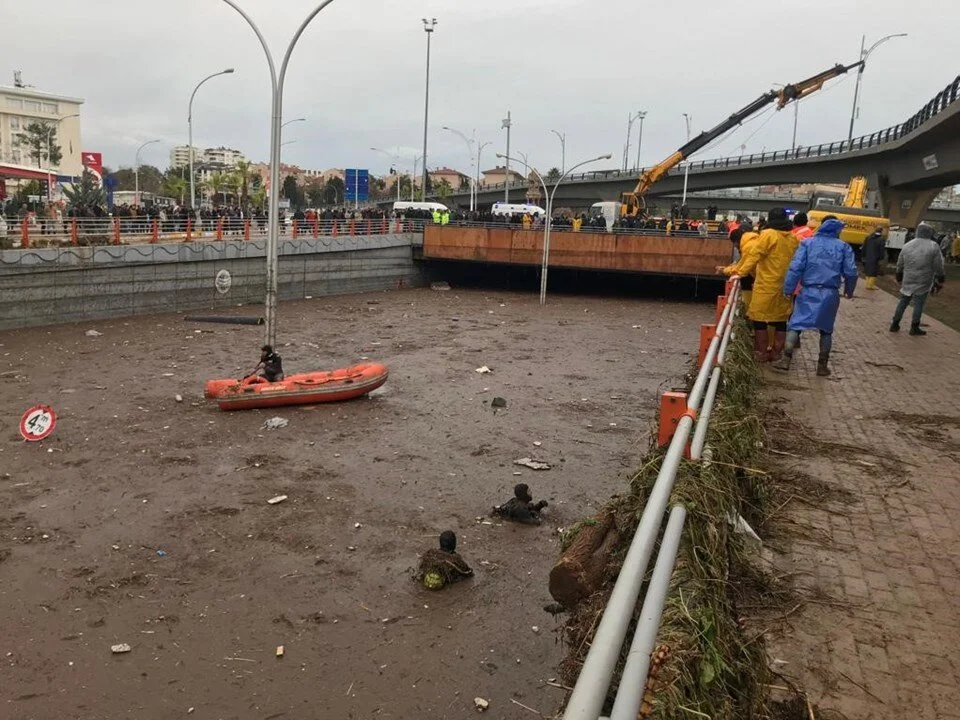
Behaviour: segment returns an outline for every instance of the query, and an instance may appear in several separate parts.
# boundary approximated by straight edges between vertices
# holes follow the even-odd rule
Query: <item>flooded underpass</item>
[[[557,272],[556,291],[542,308],[523,274],[493,289],[463,286],[470,279],[447,268],[450,291],[422,289],[287,302],[280,306],[279,347],[287,373],[348,365],[369,358],[390,365],[390,381],[367,399],[334,405],[224,413],[202,399],[203,382],[214,377],[239,377],[256,364],[263,328],[185,323],[180,316],[151,316],[0,333],[0,403],[5,409],[0,450],[0,613],[4,621],[3,716],[14,718],[340,718],[462,718],[474,714],[474,697],[487,699],[493,718],[529,718],[531,708],[550,718],[566,694],[552,682],[563,653],[560,621],[547,613],[547,579],[563,530],[617,492],[646,449],[659,391],[681,385],[697,346],[699,324],[713,320],[712,305],[692,301],[695,284],[677,285],[672,300],[656,299],[661,288],[633,285],[630,295],[574,295]],[[435,546],[439,532],[453,529],[476,577],[439,592],[428,592],[410,579],[421,551]],[[516,526],[488,518],[492,506],[508,499],[519,481],[550,503],[540,527]],[[43,443],[23,444],[15,427],[22,411],[42,401],[60,413],[56,431]],[[525,456],[550,464],[538,472],[514,463]],[[290,421],[280,430],[262,428],[275,415]]]

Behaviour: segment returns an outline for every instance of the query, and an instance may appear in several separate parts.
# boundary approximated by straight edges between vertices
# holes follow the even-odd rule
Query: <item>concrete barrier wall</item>
[[[100,318],[159,313],[209,310],[264,302],[266,282],[266,241],[225,241],[215,242],[119,246],[53,248],[0,251],[0,330]],[[387,235],[285,240],[280,243],[278,286],[281,300],[422,285],[422,275],[412,256],[413,245],[421,240],[418,234]],[[214,282],[222,269],[230,274],[230,290],[221,294]]]

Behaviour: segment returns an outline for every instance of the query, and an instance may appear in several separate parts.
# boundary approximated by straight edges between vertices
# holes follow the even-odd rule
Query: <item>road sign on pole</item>
[[[355,205],[362,201],[368,200],[369,196],[369,171],[364,169],[347,169],[345,172],[345,202],[353,202]]]
[[[54,431],[56,424],[56,415],[53,409],[44,405],[37,405],[27,410],[22,416],[19,427],[21,435],[26,441],[33,442],[40,441],[46,438]]]

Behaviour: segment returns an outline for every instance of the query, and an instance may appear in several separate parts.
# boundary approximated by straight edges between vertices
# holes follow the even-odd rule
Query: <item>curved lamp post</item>
[[[556,130],[551,130],[551,132],[557,136],[561,144],[562,154],[561,169],[561,173],[564,173],[566,169],[565,166],[565,133],[562,133]]]
[[[395,153],[391,153],[385,150],[371,146],[370,150],[376,152],[383,154],[391,159],[391,162],[396,169],[396,175],[397,199],[398,203],[401,199],[400,194],[400,175],[399,168],[397,166],[399,162],[399,155]]]
[[[475,202],[477,209],[479,205],[478,196],[480,187],[481,163],[480,165],[482,152],[484,148],[492,144],[491,140],[486,142],[479,142],[477,149],[477,161],[475,187]]]
[[[240,8],[234,0],[222,0],[234,9],[251,27],[263,48],[270,72],[272,88],[270,176],[270,191],[268,211],[267,266],[267,283],[265,309],[266,323],[265,328],[266,344],[274,345],[276,340],[276,316],[278,273],[278,265],[280,156],[283,90],[287,68],[293,50],[306,28],[316,15],[334,0],[326,0],[313,10],[301,24],[288,45],[281,64],[279,76],[267,42],[260,30],[247,13]]]
[[[140,145],[135,154],[135,164],[134,168],[135,172],[135,206],[139,208],[140,204],[139,176],[140,158],[140,154],[143,149],[149,145],[161,142],[158,138],[154,140],[148,141]]]
[[[444,125],[442,129],[455,134],[463,140],[467,146],[470,162],[473,163],[474,159],[473,147],[476,139],[468,138],[465,134],[458,130]],[[473,212],[476,208],[476,186],[474,185],[473,178],[470,178],[470,193],[469,208]]]
[[[188,148],[190,179],[191,212],[196,212],[195,191],[194,162],[194,155],[192,135],[192,103],[197,92],[202,85],[213,78],[222,75],[234,73],[234,68],[227,68],[227,69],[210,75],[206,77],[197,84],[191,94],[188,106]]]
[[[854,129],[854,125],[857,114],[858,107],[859,91],[863,75],[868,57],[875,49],[888,40],[899,37],[905,37],[908,33],[899,33],[886,36],[877,41],[868,49],[864,51],[865,41],[865,35],[862,36],[860,60],[863,61],[858,70],[849,130],[848,141],[848,149],[852,142]]]
[[[546,216],[544,226],[544,234],[541,273],[540,304],[544,305],[546,300],[550,237],[552,222],[552,213],[554,196],[562,182],[575,170],[588,164],[602,160],[608,160],[612,158],[612,154],[606,154],[576,164],[563,174],[557,181],[552,190],[548,193],[546,182],[536,169],[529,168],[535,174],[543,189],[547,199],[546,208]],[[499,152],[496,157],[508,160],[512,159]]]

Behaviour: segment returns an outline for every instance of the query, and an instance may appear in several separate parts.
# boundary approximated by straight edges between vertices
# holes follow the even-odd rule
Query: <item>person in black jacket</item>
[[[255,369],[255,372],[262,369],[262,375],[269,382],[277,382],[283,379],[284,375],[282,367],[282,358],[276,353],[271,345],[264,345],[261,350],[260,362]]]
[[[493,507],[491,515],[526,524],[541,524],[540,512],[548,506],[548,502],[544,500],[534,503],[527,484],[522,483],[516,485],[514,489],[514,497],[503,504]]]

